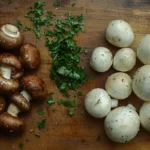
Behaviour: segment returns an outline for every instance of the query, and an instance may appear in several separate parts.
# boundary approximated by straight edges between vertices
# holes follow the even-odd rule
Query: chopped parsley
[[[20,20],[17,20],[17,26],[19,29],[23,27],[23,26]]]
[[[23,148],[23,143],[19,143],[19,148],[22,150]]]
[[[61,104],[62,104],[66,107],[75,107],[75,100],[62,100],[62,99],[58,101],[59,106]]]
[[[64,95],[68,97],[69,95],[68,91],[71,90],[75,90],[77,89],[88,80],[88,78],[84,69],[79,65],[80,59],[79,55],[78,55],[82,50],[82,48],[78,46],[76,42],[73,38],[75,34],[79,31],[83,31],[84,27],[83,22],[82,24],[83,19],[83,15],[76,16],[70,15],[72,14],[67,14],[65,19],[61,19],[57,18],[55,26],[53,31],[47,30],[45,31],[45,35],[50,37],[54,37],[54,39],[50,41],[47,36],[46,41],[46,45],[49,49],[49,53],[52,57],[53,59],[52,66],[50,72],[50,77],[55,83],[59,89]]]
[[[77,94],[78,96],[82,96],[83,94],[80,90]]]
[[[53,4],[54,7],[56,7],[60,6],[60,1],[59,0],[55,0]]]
[[[43,120],[37,123],[38,124],[38,128],[41,129],[45,128],[46,123],[46,119],[43,119]]]
[[[85,113],[83,109],[81,112],[80,112],[83,117]]]
[[[52,91],[49,95],[49,97],[47,103],[48,106],[55,104],[55,102],[52,96],[54,93]]]
[[[70,109],[67,109],[67,113],[71,116],[75,115],[74,114],[74,110]]]
[[[28,27],[26,25],[23,30],[26,31],[30,31],[32,29]]]
[[[77,2],[73,2],[72,5],[72,7],[75,7],[76,3]]]
[[[39,109],[37,110],[39,111],[37,111],[39,115],[40,115],[44,116],[45,114],[44,110],[41,108]]]
[[[30,129],[30,133],[31,133],[35,130],[32,129]]]
[[[36,133],[35,136],[39,138],[40,138],[40,134]]]

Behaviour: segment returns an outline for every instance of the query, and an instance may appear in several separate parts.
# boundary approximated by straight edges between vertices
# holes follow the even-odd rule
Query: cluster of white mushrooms
[[[111,65],[117,72],[113,74],[108,77],[105,83],[105,89],[100,88],[96,88],[92,90],[86,95],[85,100],[85,108],[89,114],[96,118],[101,118],[105,117],[104,125],[105,131],[109,139],[115,142],[124,143],[131,141],[137,134],[140,128],[140,124],[148,131],[150,131],[150,34],[145,35],[141,40],[136,51],[135,51],[128,47],[131,45],[134,40],[134,34],[130,25],[126,22],[122,20],[114,20],[109,23],[105,31],[105,36],[108,42],[117,47],[121,48],[115,53],[114,57],[109,49],[104,47],[99,47],[94,50],[91,55],[90,64],[93,69],[98,72],[104,72],[110,69]],[[141,100],[145,101],[137,114],[135,107],[131,103],[126,106],[121,106],[112,110],[110,109],[118,106],[118,101],[123,100],[129,97],[132,92],[133,91]],[[136,56],[144,64],[142,67],[138,68],[133,77],[133,78],[126,73],[131,70],[136,64]]]

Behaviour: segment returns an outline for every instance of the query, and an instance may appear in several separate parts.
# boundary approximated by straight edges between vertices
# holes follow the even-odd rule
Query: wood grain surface
[[[134,42],[131,46],[135,51],[140,38],[146,34],[150,33],[150,0],[76,0],[76,4],[75,7],[70,6],[75,0],[61,0],[61,6],[57,8],[53,7],[54,0],[45,0],[46,3],[45,10],[51,10],[60,17],[69,12],[75,15],[83,14],[86,31],[83,33],[79,33],[75,38],[78,44],[82,47],[87,47],[89,51],[88,54],[81,54],[81,63],[84,65],[89,76],[94,76],[94,80],[90,80],[79,89],[79,90],[71,92],[72,96],[78,91],[83,91],[83,96],[79,97],[75,97],[76,103],[76,110],[75,115],[71,117],[67,115],[65,106],[55,104],[51,106],[46,107],[46,101],[41,103],[32,102],[32,108],[30,112],[26,113],[21,113],[19,117],[24,119],[26,127],[25,132],[21,135],[17,136],[0,133],[0,150],[19,150],[19,144],[23,143],[23,150],[150,150],[150,133],[147,132],[141,127],[140,131],[135,139],[126,144],[119,144],[111,142],[106,136],[103,125],[104,119],[95,119],[88,115],[86,111],[84,116],[81,115],[81,111],[84,110],[84,97],[91,89],[99,87],[104,88],[104,84],[108,76],[114,72],[112,68],[105,73],[97,73],[92,70],[89,65],[89,60],[91,53],[95,47],[104,46],[110,49],[114,54],[118,48],[112,46],[105,40],[104,31],[106,26],[111,20],[118,19],[122,19],[130,23],[135,33],[135,38]],[[23,33],[25,38],[25,42],[29,42],[36,45],[40,51],[42,63],[39,69],[34,73],[43,78],[46,83],[49,92],[54,92],[53,97],[57,103],[57,100],[64,98],[49,77],[49,70],[51,66],[52,60],[48,53],[48,50],[45,46],[45,38],[39,39],[36,38],[33,32],[28,31]],[[26,18],[24,16],[27,12],[29,7],[34,4],[34,0],[13,0],[9,5],[7,0],[0,0],[0,24],[11,23],[15,25],[17,20],[21,20],[21,22],[29,27],[32,27],[32,23]],[[131,103],[139,109],[142,103],[133,93],[129,98],[120,102],[119,105],[124,105]],[[39,130],[36,123],[46,118],[46,124],[45,129]],[[46,116],[41,116],[36,112],[39,108],[43,108]],[[140,64],[138,61],[138,65],[128,74],[132,75]],[[36,137],[35,134],[40,134],[40,138]],[[51,110],[56,109],[55,113]],[[33,133],[29,131],[33,129]]]

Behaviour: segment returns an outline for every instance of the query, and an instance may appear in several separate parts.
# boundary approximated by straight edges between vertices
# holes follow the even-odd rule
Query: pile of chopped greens
[[[74,39],[74,36],[80,31],[84,32],[83,17],[83,15],[75,16],[74,16],[70,14],[66,14],[65,19],[61,19],[57,17],[56,18],[55,25],[53,29],[52,30],[48,28],[48,27],[53,24],[51,24],[52,19],[55,15],[51,11],[47,11],[46,16],[43,7],[47,4],[44,2],[40,1],[36,1],[33,7],[30,7],[28,12],[26,16],[32,22],[34,27],[33,30],[37,37],[37,38],[41,38],[41,27],[43,26],[47,27],[44,32],[44,36],[46,37],[46,45],[49,49],[49,53],[53,59],[52,66],[50,70],[50,78],[54,81],[58,88],[64,95],[68,97],[69,95],[69,90],[75,90],[77,89],[88,80],[88,78],[84,69],[84,67],[79,65],[80,59],[80,58],[79,54],[84,51],[81,47],[79,47]],[[21,28],[21,24],[19,21],[18,24]]]

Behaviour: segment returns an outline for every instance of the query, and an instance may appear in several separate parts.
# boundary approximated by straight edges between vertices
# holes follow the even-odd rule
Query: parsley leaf
[[[58,104],[61,105],[62,104],[66,107],[75,107],[75,100],[62,100],[62,99],[58,101]]]
[[[44,116],[45,114],[44,110],[41,108],[37,111],[39,113],[37,114]]]
[[[48,98],[47,105],[49,106],[55,104],[55,102],[52,96],[54,93],[52,91],[49,95],[49,100]]]
[[[17,26],[19,29],[23,27],[23,26],[20,20],[17,20]]]
[[[44,120],[43,120],[39,122],[38,123],[38,128],[41,129],[45,128],[46,120],[45,118]]]
[[[19,143],[19,148],[22,149],[23,149],[23,143]]]
[[[67,113],[71,116],[75,115],[74,114],[74,110],[70,109],[67,109]]]
[[[53,4],[53,6],[57,7],[60,6],[60,1],[59,0],[55,0]]]
[[[40,138],[40,134],[36,133],[35,136],[39,138]]]

